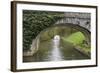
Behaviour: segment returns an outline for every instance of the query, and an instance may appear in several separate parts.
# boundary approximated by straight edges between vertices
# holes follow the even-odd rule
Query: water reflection
[[[59,35],[55,35],[52,41],[52,46],[51,55],[49,55],[50,59],[50,61],[57,61],[62,60],[62,58],[60,48],[60,36]]]
[[[23,62],[36,62],[51,61],[60,61],[64,60],[62,61],[67,60],[77,60],[86,59],[90,59],[88,57],[74,49],[74,47],[69,43],[62,43],[61,37],[59,35],[55,35],[54,38],[48,41],[40,42],[40,46],[38,52],[37,50],[37,54],[36,52],[33,56],[29,56],[23,57]]]

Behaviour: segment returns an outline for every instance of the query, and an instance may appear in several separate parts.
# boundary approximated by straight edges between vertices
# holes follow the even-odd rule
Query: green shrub
[[[23,10],[23,49],[29,50],[27,49],[29,49],[32,42],[32,39],[35,39],[36,37],[42,30],[47,28],[53,25],[54,25],[55,22],[60,19],[64,17],[64,13],[62,12],[55,12],[41,11],[35,11],[27,10]]]

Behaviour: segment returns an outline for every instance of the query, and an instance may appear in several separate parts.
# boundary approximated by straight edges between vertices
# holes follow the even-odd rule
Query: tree
[[[59,20],[64,17],[64,13],[62,12],[55,12],[41,11],[37,11],[27,10],[23,10],[23,48],[24,50],[28,50],[29,49],[32,42],[32,39],[35,39],[38,34],[44,29],[46,29],[46,28],[51,26],[55,24],[54,23],[58,20]]]

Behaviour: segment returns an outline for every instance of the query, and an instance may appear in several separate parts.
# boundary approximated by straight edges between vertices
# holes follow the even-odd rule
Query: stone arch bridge
[[[70,27],[72,29],[73,28],[80,31],[84,34],[90,34],[90,31],[88,29],[77,24],[67,23],[65,23],[61,24],[63,23],[58,24],[58,23],[54,25],[45,29],[39,33],[37,37],[34,39],[33,38],[32,44],[30,48],[31,49],[23,53],[23,56],[30,56],[34,55],[34,52],[35,54],[38,50],[39,45],[40,41],[40,36],[44,34],[43,33],[48,31],[51,30],[53,29],[51,28],[57,28],[55,27],[60,28],[62,28],[63,27],[67,29],[67,27]]]

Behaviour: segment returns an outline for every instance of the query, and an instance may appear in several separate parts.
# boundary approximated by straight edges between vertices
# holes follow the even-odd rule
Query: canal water
[[[85,59],[89,59],[87,56],[81,53],[74,48],[70,43],[66,43],[66,46],[63,46],[62,42],[61,44],[62,40],[61,42],[60,37],[59,35],[55,35],[54,38],[48,41],[45,41],[41,43],[40,44],[39,51],[38,49],[37,54],[36,52],[33,56],[23,57],[23,62],[36,62],[51,61],[58,61],[73,60],[78,60]]]

